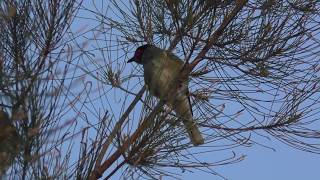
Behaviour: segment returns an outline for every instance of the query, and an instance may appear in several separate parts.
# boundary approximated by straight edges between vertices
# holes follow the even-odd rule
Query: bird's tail
[[[186,119],[184,120],[183,121],[183,122],[185,126],[187,132],[191,141],[193,144],[193,145],[197,146],[203,144],[204,144],[204,140],[198,127],[196,123],[193,119]]]
[[[181,117],[183,120],[184,125],[191,141],[195,146],[199,145],[204,144],[204,138],[203,138],[199,129],[196,123],[193,119],[192,111],[189,99],[188,98],[190,97],[185,96],[183,99],[177,100],[175,105],[173,106],[175,111],[177,115]]]

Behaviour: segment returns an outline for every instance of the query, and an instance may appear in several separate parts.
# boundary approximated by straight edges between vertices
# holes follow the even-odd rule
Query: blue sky
[[[320,163],[320,157],[319,155],[303,152],[289,147],[275,140],[272,140],[273,147],[277,150],[275,152],[271,150],[262,147],[254,146],[256,147],[247,148],[237,151],[239,153],[243,153],[247,155],[245,160],[239,163],[223,166],[217,167],[216,171],[223,175],[225,177],[231,180],[315,180],[319,179],[320,175],[319,167]],[[183,179],[190,180],[198,178],[202,178],[203,180],[210,179],[220,179],[211,175],[202,173],[196,173],[183,175]],[[216,154],[213,153],[209,156],[213,156]]]

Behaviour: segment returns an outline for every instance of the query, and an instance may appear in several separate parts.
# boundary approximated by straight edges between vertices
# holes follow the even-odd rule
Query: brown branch
[[[114,175],[118,170],[119,169],[126,163],[126,160],[123,161],[119,164],[117,166],[105,179],[106,180],[110,179],[110,177]]]
[[[154,119],[156,115],[161,109],[161,108],[164,104],[163,100],[162,102],[161,100],[150,114],[142,123],[136,130],[123,144],[123,145],[118,148],[106,161],[93,172],[90,178],[90,180],[94,180],[101,177],[106,170],[119,158],[130,145],[131,144],[139,138],[147,127],[148,127],[149,123],[153,121],[151,120]]]
[[[110,134],[107,139],[103,145],[102,149],[99,154],[95,164],[95,171],[98,169],[105,154],[109,146],[116,135],[116,134],[121,127],[125,120],[126,120],[130,113],[138,102],[142,96],[145,91],[145,85],[139,92],[136,96],[135,98],[129,106],[118,122],[116,124],[113,130]]]

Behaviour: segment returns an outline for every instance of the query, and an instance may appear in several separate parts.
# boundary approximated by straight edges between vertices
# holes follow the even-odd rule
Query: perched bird
[[[145,44],[145,45],[138,47],[135,52],[134,57],[129,60],[128,63],[133,62],[143,65],[144,73],[144,80],[147,87],[151,94],[165,101],[176,113],[176,115],[182,119],[188,134],[191,141],[195,146],[203,144],[204,140],[195,121],[193,120],[192,109],[190,101],[190,97],[188,95],[188,80],[178,81],[178,92],[174,95],[168,95],[169,90],[172,83],[179,74],[184,66],[184,62],[172,53],[149,44]]]
[[[3,175],[6,171],[13,163],[15,158],[20,151],[21,142],[20,141],[20,137],[15,127],[10,119],[8,114],[0,108],[0,178],[1,180],[1,175]]]

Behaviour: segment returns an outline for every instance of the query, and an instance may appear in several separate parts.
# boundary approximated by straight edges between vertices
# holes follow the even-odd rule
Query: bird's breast
[[[175,76],[176,75],[176,71],[172,69],[161,63],[157,63],[151,62],[144,66],[144,76],[145,82],[151,94],[161,99],[167,97],[167,91],[168,93],[170,83]]]

